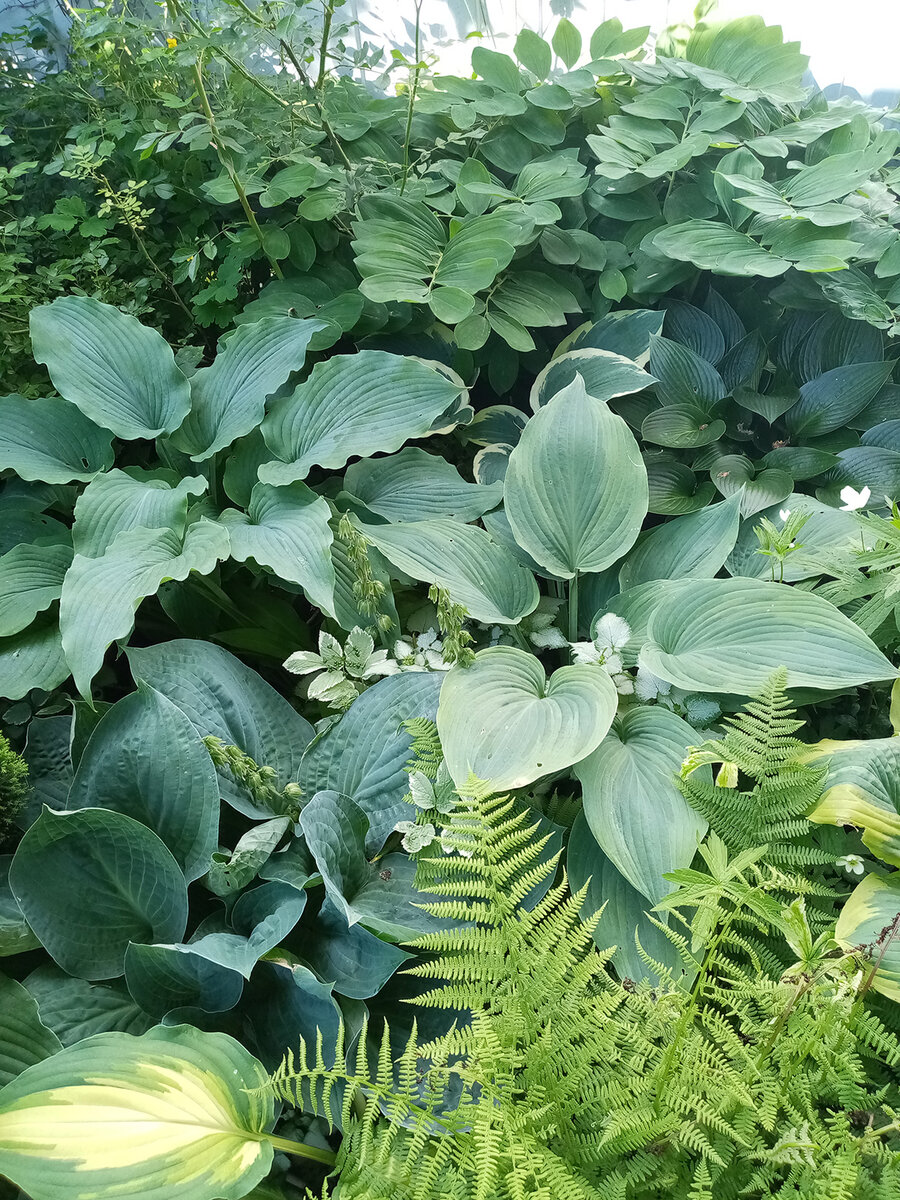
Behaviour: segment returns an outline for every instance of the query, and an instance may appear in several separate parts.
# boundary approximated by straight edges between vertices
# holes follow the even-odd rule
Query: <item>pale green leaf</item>
[[[166,472],[147,472],[135,467],[124,470],[114,469],[95,478],[76,500],[74,512],[73,541],[75,551],[80,555],[94,559],[104,554],[120,532],[136,529],[170,530],[180,537],[185,533],[191,496],[203,495],[208,485],[206,478],[189,476],[174,483],[162,477]]]
[[[891,935],[900,916],[900,876],[896,873],[886,876],[872,873],[860,882],[845,902],[838,919],[835,936],[839,944],[848,952],[862,946],[866,948],[864,955],[870,968],[877,966],[871,986],[873,990],[895,1001],[900,1001],[900,938]]]
[[[0,637],[8,637],[26,629],[38,614],[48,608],[61,594],[64,576],[72,559],[72,550],[64,545],[47,545],[22,543],[0,557]]]
[[[740,524],[740,496],[735,495],[731,499],[676,518],[658,526],[642,535],[619,569],[619,584],[623,591],[655,579],[698,578],[713,578],[725,563],[737,540]]]
[[[418,448],[409,447],[392,456],[374,459],[363,459],[347,468],[343,489],[368,509],[392,522],[404,522],[441,517],[451,517],[464,522],[473,521],[502,502],[503,490],[500,483],[487,486],[466,482],[454,466],[443,458],[429,454]],[[467,431],[471,441],[471,427]]]
[[[113,464],[112,433],[100,428],[69,401],[56,397],[29,399],[19,395],[0,396],[0,471],[11,468],[20,478],[59,484],[90,479]]]

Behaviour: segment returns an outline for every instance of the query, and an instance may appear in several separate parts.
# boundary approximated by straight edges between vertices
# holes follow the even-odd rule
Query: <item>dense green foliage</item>
[[[231,1],[202,25],[186,1],[139,18],[110,5],[75,13],[68,64],[41,77],[9,46],[0,80],[0,328],[7,351],[0,403],[0,1081],[0,1168],[35,1200],[127,1194],[135,1200],[290,1200],[321,1183],[336,1197],[662,1197],[884,1197],[897,1192],[900,952],[900,687],[897,683],[900,449],[894,376],[900,270],[899,135],[890,116],[807,89],[800,49],[754,18],[648,36],[609,19],[587,41],[564,19],[548,42],[525,29],[510,56],[476,44],[470,77],[447,76],[433,60],[357,48],[337,6]],[[108,1115],[167,1108],[167,1125],[116,1159],[103,1120],[47,1153],[48,1091],[76,1109],[101,1073]],[[302,1177],[277,1150],[307,1158]],[[182,1119],[188,1093],[205,1119]]]

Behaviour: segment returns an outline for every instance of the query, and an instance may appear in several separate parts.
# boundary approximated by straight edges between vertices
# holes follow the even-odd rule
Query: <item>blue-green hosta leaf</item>
[[[0,1089],[28,1068],[61,1050],[63,1046],[56,1035],[42,1023],[36,1002],[21,983],[0,974]]]
[[[103,556],[97,559],[76,555],[64,581],[60,606],[60,628],[67,661],[80,692],[89,697],[91,682],[101,665],[108,646],[115,640],[127,638],[133,628],[137,607],[144,598],[155,594],[164,580],[183,580],[193,571],[207,575],[229,552],[228,532],[215,522],[202,519],[187,529],[183,540],[171,530],[135,529],[121,533]]]
[[[0,470],[11,469],[22,479],[61,484],[89,480],[113,464],[112,433],[100,428],[69,401],[56,397],[28,399],[20,395],[0,396]]]
[[[890,377],[894,363],[890,362],[855,363],[835,368],[801,386],[799,400],[787,411],[785,420],[793,439],[798,440],[818,437],[842,427],[871,401]]]
[[[586,391],[593,398],[604,401],[640,391],[656,382],[655,378],[634,362],[609,351],[589,348],[571,350],[552,359],[536,378],[531,391],[530,404],[535,412],[580,376]]]
[[[726,350],[725,337],[722,330],[713,318],[703,310],[682,301],[671,300],[666,303],[664,327],[666,338],[685,346],[708,363],[715,365],[723,358]]]
[[[66,296],[31,311],[30,322],[35,361],[46,365],[56,390],[80,409],[92,421],[124,439],[152,438],[178,429],[190,409],[190,385],[176,364],[172,351],[159,333],[114,307],[86,297]]]
[[[0,855],[0,958],[7,957],[40,947],[39,940],[30,929],[9,885],[8,878],[12,855]]]
[[[273,404],[261,427],[267,445],[278,461],[264,463],[258,471],[262,481],[278,485],[304,479],[314,465],[338,470],[353,456],[396,451],[407,441],[428,435],[438,419],[464,392],[463,384],[422,360],[367,349],[350,356],[336,356],[316,366],[308,378],[287,397]]]
[[[203,477],[189,477],[173,483],[161,477],[159,472],[146,472],[137,467],[124,470],[114,469],[95,478],[78,498],[74,509],[73,544],[78,554],[91,558],[104,554],[120,532],[138,528],[161,530],[170,529],[180,537],[184,535],[191,496],[202,496],[209,484]]]
[[[439,922],[415,906],[429,899],[415,888],[416,863],[403,853],[389,854],[370,864],[366,857],[366,841],[370,823],[364,811],[349,798],[333,791],[317,792],[304,808],[299,821],[308,846],[320,870],[327,895],[351,927],[358,923],[390,941],[406,941],[441,927]]]
[[[895,1001],[900,1001],[900,940],[896,936],[886,941],[886,932],[892,928],[900,915],[900,877],[895,873],[885,876],[871,873],[854,889],[841,910],[835,932],[836,941],[845,949],[849,951],[861,946],[868,948],[867,956],[870,967],[877,966],[872,984],[873,990]]]
[[[22,543],[0,557],[0,637],[8,637],[26,629],[38,614],[46,609],[60,596],[64,577],[72,558],[72,549],[64,545],[41,545]]]
[[[331,511],[325,499],[315,494],[304,483],[296,482],[282,488],[259,482],[253,487],[247,514],[234,509],[226,509],[218,519],[228,530],[232,557],[240,561],[252,559],[261,566],[271,569],[278,578],[301,585],[314,604],[328,614],[334,613],[335,573],[330,551],[334,536],[330,527]]]
[[[473,619],[488,623],[515,624],[536,607],[540,596],[534,578],[505,547],[493,540],[485,530],[446,518],[391,525],[359,525],[360,529],[390,563],[415,579],[447,589],[453,602],[461,604]]]
[[[303,958],[322,980],[332,985],[337,993],[354,999],[365,1000],[377,995],[394,973],[412,956],[357,924],[349,927],[343,915],[327,897],[309,931],[309,939],[303,945]]]
[[[698,580],[663,598],[649,619],[648,640],[640,654],[640,662],[658,677],[688,691],[751,695],[757,693],[777,668],[787,667],[787,686],[832,690],[898,677],[898,672],[864,632],[821,596],[783,585],[741,578]]]
[[[505,510],[516,541],[540,564],[561,577],[570,578],[580,571],[602,571],[629,549],[637,537],[648,506],[647,473],[634,438],[625,422],[588,394],[580,378],[561,391],[531,418],[511,456],[504,486]]]
[[[22,699],[31,690],[37,688],[50,692],[65,680],[70,672],[63,649],[59,628],[55,618],[42,618],[25,630],[8,638],[0,638],[0,696],[12,700]]]
[[[687,804],[674,782],[690,745],[698,744],[698,733],[678,716],[662,707],[638,706],[627,709],[613,721],[612,728],[594,752],[575,766],[575,774],[582,784],[584,812],[594,838],[619,871],[650,903],[656,903],[673,889],[663,876],[666,872],[689,866],[707,829],[707,822]]]
[[[48,952],[64,970],[87,979],[111,979],[123,973],[125,951],[130,941],[177,941],[183,934],[187,917],[187,887],[174,858],[155,834],[135,820],[120,813],[98,808],[57,813],[46,808],[21,840],[10,869],[10,885],[22,912]]]
[[[721,494],[727,498],[739,496],[741,515],[746,518],[761,510],[781,503],[792,493],[794,480],[786,470],[774,467],[757,470],[754,464],[742,455],[733,454],[720,456],[710,468],[710,479]]]
[[[129,648],[128,657],[133,676],[166,696],[185,713],[201,737],[216,736],[229,745],[236,745],[258,764],[272,767],[280,786],[296,779],[304,749],[313,737],[313,728],[269,683],[223,648],[201,641],[180,639],[143,648]],[[284,814],[266,811],[229,772],[219,773],[220,794],[229,804],[255,820]]]
[[[700,483],[690,468],[674,459],[667,457],[658,461],[647,460],[649,495],[649,511],[654,514],[677,516],[698,511],[708,505],[715,494],[715,487],[707,480]]]
[[[265,1135],[274,1123],[273,1102],[263,1089],[267,1077],[262,1065],[232,1038],[184,1026],[154,1028],[137,1038],[121,1033],[103,1033],[68,1048],[28,1069],[0,1094],[0,1170],[37,1200],[90,1200],[94,1197],[128,1196],[132,1200],[160,1200],[177,1195],[184,1200],[240,1200],[271,1168],[273,1149]],[[53,1127],[52,1145],[48,1142],[47,1129]]]
[[[136,1035],[146,1032],[154,1022],[134,1004],[121,980],[99,983],[73,977],[54,964],[48,962],[40,966],[23,981],[25,986],[37,1002],[42,1022],[56,1034],[64,1046],[69,1046],[99,1033],[120,1032]]]
[[[654,579],[669,579],[693,577],[714,577],[725,563],[737,540],[740,524],[740,496],[736,495],[725,501],[677,518],[658,526],[642,536],[622,564],[619,571],[619,583],[623,591]]]
[[[303,369],[309,343],[313,335],[327,327],[327,322],[315,319],[299,320],[291,317],[271,316],[237,328],[225,341],[211,366],[197,371],[190,380],[192,411],[172,438],[173,444],[198,462],[203,461],[256,428],[263,419],[266,399],[289,380],[291,373]]]
[[[208,752],[187,716],[169,698],[142,683],[137,692],[117,702],[102,718],[90,738],[79,763],[65,805],[66,809],[103,808],[125,813],[153,830],[170,850],[189,883],[203,875],[218,844],[219,793],[216,772]]]
[[[675,449],[697,448],[712,444],[724,436],[727,430],[724,420],[711,418],[704,408],[690,404],[672,404],[663,406],[649,414],[642,422],[641,433],[644,440]]]
[[[596,665],[561,666],[548,680],[539,659],[514,647],[498,646],[479,651],[471,667],[454,667],[447,675],[441,693],[437,722],[448,768],[457,787],[464,786],[471,772],[499,790],[524,787],[538,779],[580,761],[595,749],[609,729],[617,708],[618,694],[608,674]]]
[[[418,448],[409,447],[390,457],[361,460],[348,468],[344,480],[344,490],[372,512],[392,522],[406,522],[439,517],[451,517],[464,522],[473,521],[502,502],[503,493],[502,484],[484,485],[467,483],[452,464],[441,457],[429,454]]]
[[[774,277],[784,274],[792,265],[789,261],[767,251],[748,235],[723,223],[709,220],[691,220],[680,224],[665,227],[653,234],[653,246],[656,251],[669,257],[721,275]]]
[[[410,759],[412,740],[402,723],[415,717],[434,718],[444,674],[440,673],[401,673],[385,678],[363,692],[338,723],[312,744],[299,767],[297,778],[307,797],[323,791],[333,791],[350,798],[365,812],[370,824],[366,847],[371,855],[378,852],[397,821],[409,817],[410,809],[403,799],[408,790],[407,765]]]
[[[17,817],[17,822],[22,829],[27,828],[40,813],[44,805],[57,809],[63,809],[74,774],[71,750],[73,735],[73,718],[67,715],[53,715],[46,717],[36,717],[29,723],[23,755],[28,765],[31,790],[24,808]]]
[[[664,405],[690,404],[707,412],[727,394],[723,380],[712,364],[695,352],[688,346],[664,337],[653,337],[651,341],[650,366],[657,379],[656,394]]]
[[[342,1023],[342,1014],[329,985],[319,981],[308,968],[298,964],[272,961],[264,961],[259,964],[245,992],[241,1007],[251,1047],[269,1069],[275,1070],[289,1050],[295,1050],[301,1039],[314,1046],[319,1032],[322,1036],[322,1051],[327,1064],[334,1065],[337,1036]]]
[[[900,739],[885,738],[853,742],[824,742],[810,748],[807,758],[814,766],[827,768],[821,799],[809,817],[812,821],[841,827],[851,825],[863,831],[862,841],[877,857],[895,867],[900,866]]]
[[[639,955],[635,942],[637,937],[643,950],[655,960],[668,966],[676,979],[681,979],[684,967],[673,945],[648,917],[652,910],[652,904],[624,878],[598,845],[582,812],[577,817],[569,837],[566,865],[570,886],[575,892],[587,885],[587,892],[581,912],[585,919],[593,918],[603,908],[603,914],[593,937],[599,949],[616,946],[612,961],[622,978],[636,980],[648,978],[653,984],[659,981]]]
[[[638,309],[610,313],[599,321],[582,327],[575,332],[570,344],[562,343],[569,350],[589,348],[603,349],[631,360],[642,367],[648,364],[652,336],[661,334],[666,313],[661,311]]]

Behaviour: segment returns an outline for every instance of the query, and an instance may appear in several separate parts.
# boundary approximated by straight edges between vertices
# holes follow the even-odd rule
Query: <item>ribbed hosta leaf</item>
[[[671,891],[673,886],[663,878],[665,872],[689,866],[708,825],[687,803],[674,783],[688,747],[700,741],[696,732],[678,716],[662,707],[638,706],[623,711],[596,750],[574,768],[582,785],[584,812],[595,840],[624,877],[653,904]]]
[[[509,550],[493,540],[485,530],[446,518],[391,525],[359,525],[365,535],[392,564],[415,579],[448,589],[453,602],[463,605],[473,619],[488,623],[516,623],[536,607],[540,596],[533,575],[518,562]]]
[[[640,662],[655,675],[685,690],[751,695],[760,690],[775,669],[786,666],[788,686],[832,690],[897,677],[897,671],[862,630],[822,597],[779,584],[735,578],[693,581],[663,598],[649,619],[648,640],[641,651]]]
[[[367,349],[355,355],[334,357],[316,366],[310,376],[288,397],[273,404],[261,427],[267,446],[279,461],[262,464],[258,476],[265,482],[278,485],[305,479],[313,465],[337,469],[353,456],[396,451],[405,441],[427,435],[435,422],[463,392],[463,385],[424,361]]]
[[[31,624],[37,614],[45,610],[60,596],[64,577],[72,558],[72,550],[64,545],[41,545],[22,543],[0,557],[0,638],[18,633]]]
[[[812,821],[841,827],[851,825],[862,831],[862,841],[876,856],[895,867],[900,866],[900,738],[880,738],[854,742],[824,742],[810,748],[808,759],[814,766],[827,768],[821,799],[809,817]]]
[[[50,692],[65,680],[70,673],[63,649],[56,617],[40,618],[34,625],[8,638],[0,638],[0,697],[13,700],[20,699],[36,687]]]
[[[184,534],[191,497],[202,495],[207,487],[207,479],[200,477],[188,477],[175,482],[170,478],[162,478],[168,472],[147,472],[136,467],[126,471],[115,469],[96,477],[78,498],[74,509],[73,543],[77,554],[92,558],[102,555],[122,531],[133,529],[170,529],[180,537]]]
[[[454,466],[442,458],[417,448],[409,447],[390,457],[364,459],[348,467],[344,480],[344,490],[368,509],[392,522],[406,522],[441,517],[453,517],[461,521],[475,520],[502,502],[503,494],[502,484],[482,485],[465,481]]]
[[[24,480],[35,480],[57,484],[88,480],[113,464],[112,434],[87,418],[74,404],[57,397],[29,399],[19,395],[0,396],[0,470],[11,469]]]
[[[311,491],[305,484],[298,482],[280,488],[259,482],[253,487],[247,514],[234,509],[226,509],[218,519],[228,530],[232,557],[240,561],[252,559],[261,566],[269,568],[282,580],[299,584],[317,607],[330,614],[334,612],[335,574],[330,552],[333,536],[329,523],[331,511],[325,499]]]
[[[448,768],[457,786],[463,786],[471,773],[493,784],[498,791],[526,786],[539,778],[577,763],[595,749],[609,729],[617,708],[618,694],[608,674],[596,665],[562,666],[548,680],[539,659],[514,647],[498,646],[479,651],[472,667],[453,667],[443,683],[437,721]]]
[[[619,571],[619,581],[622,591],[651,580],[715,576],[726,561],[737,540],[740,524],[740,495],[735,495],[726,501],[677,518],[656,527],[642,536],[623,563]]]
[[[191,412],[172,438],[173,444],[198,462],[203,461],[257,427],[263,419],[266,399],[288,381],[292,372],[302,370],[310,340],[315,333],[327,327],[327,322],[272,316],[238,327],[226,340],[211,366],[198,371],[191,377]]]
[[[722,275],[775,277],[785,273],[792,266],[789,261],[769,252],[746,234],[723,223],[709,220],[693,220],[665,227],[653,236],[653,246],[663,255]]]
[[[844,904],[839,916],[835,932],[836,940],[848,952],[861,946],[869,948],[869,967],[877,966],[872,984],[873,990],[900,1003],[900,938],[889,935],[894,924],[900,917],[900,876],[896,873],[886,876],[873,874],[868,875],[854,890]]]
[[[20,983],[0,974],[0,1089],[26,1069],[61,1050],[62,1046],[55,1034],[42,1023],[35,1000]]]
[[[634,361],[608,351],[592,348],[579,348],[560,355],[552,360],[538,375],[532,387],[530,400],[532,409],[536,411],[580,376],[589,395],[601,401],[638,392],[657,381]]]
[[[587,393],[580,378],[561,391],[532,417],[511,454],[504,485],[505,510],[517,543],[539,563],[560,577],[570,578],[577,572],[602,570],[622,556],[636,540],[648,507],[647,473],[634,438],[624,421]]]
[[[97,424],[125,439],[150,438],[173,431],[182,423],[190,407],[190,383],[177,366],[171,349],[158,332],[111,306],[87,297],[66,296],[31,311],[30,320],[35,361],[46,365],[56,390]]]
[[[37,1200],[90,1200],[123,1197],[138,1200],[238,1200],[268,1173],[274,1152],[264,1133],[275,1123],[272,1099],[260,1090],[267,1077],[262,1065],[232,1038],[184,1026],[154,1028],[138,1038],[122,1033],[103,1033],[68,1048],[23,1073],[0,1094],[0,1170]]]

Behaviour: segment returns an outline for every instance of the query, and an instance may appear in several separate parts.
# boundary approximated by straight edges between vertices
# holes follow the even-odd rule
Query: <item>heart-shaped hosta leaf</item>
[[[704,409],[691,404],[672,404],[660,408],[649,414],[642,423],[641,434],[646,441],[676,449],[696,448],[708,445],[721,439],[726,431],[725,421],[711,418]]]
[[[25,979],[25,986],[37,1002],[42,1022],[56,1034],[63,1046],[69,1046],[99,1033],[119,1032],[140,1035],[155,1023],[133,1003],[121,980],[104,983],[96,983],[68,975],[52,962],[40,966]]]
[[[112,434],[93,423],[73,404],[60,398],[27,399],[19,395],[0,396],[0,470],[11,469],[22,479],[58,484],[89,480],[113,464]]]
[[[894,364],[893,360],[888,362],[854,363],[835,368],[801,386],[799,399],[786,413],[786,423],[794,441],[808,440],[841,428],[870,402],[890,377]]]
[[[677,300],[666,301],[664,329],[666,338],[687,348],[705,362],[715,365],[724,357],[726,349],[725,336],[716,321],[706,312],[690,304]],[[655,346],[659,353],[659,342]]]
[[[466,482],[450,462],[417,448],[409,447],[394,455],[376,459],[364,458],[348,468],[344,480],[344,490],[369,510],[392,522],[406,522],[441,517],[451,517],[464,522],[473,521],[501,503],[503,496],[502,483],[485,486]]]
[[[776,668],[787,667],[787,686],[832,690],[898,677],[898,672],[864,632],[823,597],[780,584],[735,578],[693,581],[664,597],[649,619],[648,640],[641,651],[640,662],[656,676],[686,690],[751,696],[759,691]]]
[[[331,982],[336,993],[353,999],[366,1000],[377,995],[391,977],[412,956],[400,948],[368,931],[359,924],[349,926],[343,915],[326,896],[315,920],[308,929],[308,941],[304,941],[304,958],[320,978]]]
[[[177,863],[160,839],[139,822],[118,812],[97,808],[60,813],[46,808],[22,838],[10,868],[10,885],[22,912],[48,952],[64,970],[87,979],[107,979],[123,974],[125,951],[130,941],[178,941],[184,933],[187,916],[187,887]]]
[[[171,700],[143,683],[137,692],[115,703],[102,718],[90,738],[80,760],[65,805],[66,809],[103,808],[125,813],[153,830],[170,850],[190,883],[205,873],[218,843],[219,794],[216,773],[208,752],[187,716]]]
[[[300,320],[289,317],[271,316],[239,327],[225,340],[212,365],[196,372],[191,378],[191,412],[171,440],[175,446],[198,462],[207,459],[257,427],[264,417],[266,399],[288,381],[292,373],[303,368],[309,343],[314,334],[326,328],[328,323],[318,320]]]
[[[552,360],[537,376],[531,390],[531,407],[535,412],[580,376],[589,395],[604,402],[614,398],[638,392],[657,381],[635,362],[608,351],[589,348],[579,348],[560,355]]]
[[[807,760],[817,767],[827,767],[821,799],[808,818],[818,823],[854,827],[863,831],[862,841],[877,857],[895,867],[900,866],[900,738],[884,738],[853,742],[824,742],[810,748]]]
[[[422,360],[367,349],[355,355],[336,356],[316,366],[309,377],[289,396],[275,403],[261,425],[267,446],[279,461],[264,463],[259,470],[260,480],[278,485],[305,479],[313,465],[339,469],[354,455],[369,456],[377,452],[393,452],[409,440],[428,435],[436,420],[465,392],[461,382]]]
[[[393,565],[415,579],[447,589],[453,602],[462,605],[473,619],[487,623],[515,624],[536,607],[540,596],[533,575],[520,564],[508,549],[493,540],[484,529],[445,518],[390,525],[359,525],[364,534]]]
[[[34,625],[8,638],[0,638],[0,696],[12,700],[22,699],[34,688],[49,692],[59,686],[68,676],[70,672],[64,653],[58,625],[55,618],[40,618]]]
[[[11,636],[28,627],[38,613],[44,611],[60,596],[64,577],[72,558],[72,550],[64,545],[34,545],[22,543],[0,557],[0,637]]]
[[[655,392],[664,405],[692,405],[707,411],[727,394],[722,378],[711,363],[687,346],[665,337],[654,337],[651,342],[650,369],[657,378]]]
[[[226,530],[215,522],[203,519],[188,527],[183,540],[171,530],[133,529],[119,534],[114,544],[99,559],[76,555],[64,581],[60,606],[60,626],[66,658],[81,695],[89,696],[91,681],[101,666],[106,649],[114,640],[126,638],[133,629],[136,609],[144,597],[154,595],[164,580],[183,580],[193,571],[207,575],[221,559],[228,557],[230,547]]]
[[[715,489],[708,480],[700,482],[689,467],[670,458],[655,461],[651,458],[646,460],[649,492],[649,511],[655,514],[675,516],[696,512],[708,505],[715,494]]]
[[[565,579],[584,571],[599,572],[623,555],[633,545],[648,507],[647,474],[636,443],[625,421],[612,413],[606,405],[590,396],[579,378],[532,416],[511,456],[504,486],[504,508],[517,543],[541,565]]]
[[[334,536],[330,527],[331,510],[325,499],[311,491],[305,484],[298,482],[281,488],[258,482],[253,488],[247,514],[234,509],[226,509],[218,519],[228,529],[232,557],[240,561],[252,559],[261,566],[270,568],[278,578],[301,585],[314,605],[331,615],[334,611],[335,574],[330,551]]]
[[[619,582],[622,590],[637,586],[650,580],[716,576],[731,552],[738,535],[740,523],[740,497],[736,495],[730,499],[662,524],[643,535],[624,561],[619,571]]]
[[[124,439],[152,438],[178,429],[190,409],[190,387],[187,379],[177,366],[171,349],[159,333],[114,307],[86,297],[66,296],[31,311],[30,320],[34,358],[46,366],[57,391],[80,409],[92,421]]]
[[[89,1200],[118,1197],[141,1200],[239,1200],[269,1173],[274,1150],[265,1135],[275,1122],[272,1097],[262,1089],[267,1077],[262,1065],[232,1038],[183,1025],[155,1028],[137,1038],[123,1033],[103,1033],[70,1047],[28,1069],[0,1093],[0,1170],[37,1200]]]
[[[707,822],[687,804],[674,782],[689,747],[700,740],[696,732],[677,715],[661,707],[639,706],[625,710],[595,751],[577,765],[574,772],[582,784],[584,812],[594,838],[621,874],[653,904],[671,891],[673,886],[662,877],[666,872],[689,866],[707,829]]]
[[[740,493],[740,513],[745,519],[764,509],[782,502],[793,490],[793,478],[784,469],[768,468],[755,473],[754,463],[743,456],[734,454],[718,457],[710,469],[710,479],[721,494],[727,498]]]
[[[900,919],[900,877],[896,872],[886,877],[872,873],[859,883],[844,904],[839,916],[835,932],[836,941],[846,950],[853,951],[860,947],[866,948],[869,966],[877,968],[871,985],[873,990],[900,1003],[900,938],[895,935],[896,922]]]
[[[63,1046],[56,1035],[42,1023],[35,1000],[20,983],[0,974],[0,1089],[28,1068],[61,1050]],[[2,1147],[2,1134],[0,1134],[0,1147]]]
[[[597,747],[609,728],[617,709],[618,695],[609,675],[596,665],[562,666],[547,680],[543,666],[536,657],[511,646],[495,646],[479,652],[470,668],[453,667],[444,681],[436,719],[448,768],[457,787],[463,787],[471,773],[499,790],[524,787],[539,778],[577,763]]]
[[[78,498],[74,508],[73,544],[77,553],[92,558],[102,555],[112,544],[118,534],[129,529],[170,529],[180,537],[184,534],[191,497],[202,495],[208,486],[207,479],[200,477],[188,477],[177,481],[166,472],[146,472],[137,467],[126,471],[115,469],[96,477]]]
[[[143,681],[166,696],[185,713],[201,737],[216,736],[229,745],[236,745],[259,765],[272,767],[279,787],[296,779],[304,749],[313,737],[313,728],[270,684],[226,650],[207,642],[179,639],[143,648],[130,648],[127,655],[135,681]],[[219,774],[220,794],[229,804],[253,819],[283,815],[266,810],[226,769]]]

